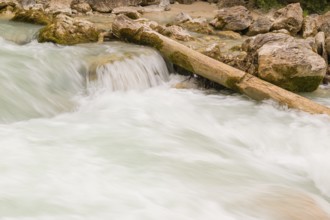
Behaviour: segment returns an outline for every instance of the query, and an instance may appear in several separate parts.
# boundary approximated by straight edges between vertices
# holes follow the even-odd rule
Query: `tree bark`
[[[183,45],[154,31],[147,26],[132,20],[123,15],[119,15],[113,23],[113,34],[118,38],[122,40],[138,44],[147,45],[155,48],[165,57],[175,64],[194,73],[224,86],[228,88],[246,95],[255,100],[271,99],[290,108],[298,109],[313,114],[325,114],[330,115],[330,108],[316,103],[308,99],[283,89],[256,77],[206,56]]]

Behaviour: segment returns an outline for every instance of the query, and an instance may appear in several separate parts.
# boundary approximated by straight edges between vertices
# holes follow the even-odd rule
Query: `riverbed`
[[[157,52],[149,48],[117,42],[71,46],[60,46],[49,43],[39,44],[34,38],[40,27],[0,20],[0,206],[0,219],[9,220],[51,219],[62,220],[90,219],[97,220],[115,219],[126,220],[214,220],[304,220],[329,219],[330,207],[330,118],[323,115],[312,115],[282,107],[270,101],[256,102],[244,96],[226,91],[218,91],[199,89],[175,89],[174,85],[185,78],[174,73]],[[330,107],[330,87],[324,86],[312,94],[302,94]],[[91,71],[96,64],[101,66]]]

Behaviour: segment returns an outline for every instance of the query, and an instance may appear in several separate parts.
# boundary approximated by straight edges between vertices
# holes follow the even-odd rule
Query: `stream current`
[[[33,38],[40,27],[0,20],[0,220],[170,220],[328,220],[330,211],[330,118],[322,115],[311,115],[281,107],[269,101],[258,103],[238,94],[190,89],[177,90],[172,86],[185,78],[169,73],[166,63],[157,52],[149,48],[114,42],[103,44],[87,44],[68,47],[46,43],[41,45]],[[330,106],[330,88],[323,87],[308,96],[316,101]]]

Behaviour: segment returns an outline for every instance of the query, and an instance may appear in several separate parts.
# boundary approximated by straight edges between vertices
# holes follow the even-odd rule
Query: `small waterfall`
[[[133,90],[139,90],[161,85],[163,82],[168,81],[169,73],[165,62],[159,53],[150,49],[146,49],[143,53],[136,53],[129,52],[113,55],[109,55],[106,57],[99,57],[95,62],[91,64],[88,80],[89,88],[94,89],[104,88],[113,91],[122,90],[120,91]]]

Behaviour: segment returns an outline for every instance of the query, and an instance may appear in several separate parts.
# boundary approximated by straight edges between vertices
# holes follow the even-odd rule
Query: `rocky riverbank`
[[[322,81],[327,83],[328,62],[330,54],[330,13],[321,14],[304,15],[303,9],[299,3],[292,4],[266,12],[250,8],[253,6],[240,3],[230,4],[221,1],[217,4],[204,2],[196,2],[188,5],[177,2],[171,5],[169,1],[127,0],[123,1],[61,0],[42,1],[5,1],[0,4],[0,12],[2,16],[12,17],[11,20],[46,25],[41,30],[38,37],[39,42],[50,42],[67,45],[91,42],[99,42],[116,39],[112,34],[112,23],[116,16],[123,14],[145,25],[158,32],[208,56],[235,67],[288,90],[298,92],[310,92],[315,90]],[[192,3],[185,1],[179,1],[183,3]]]

